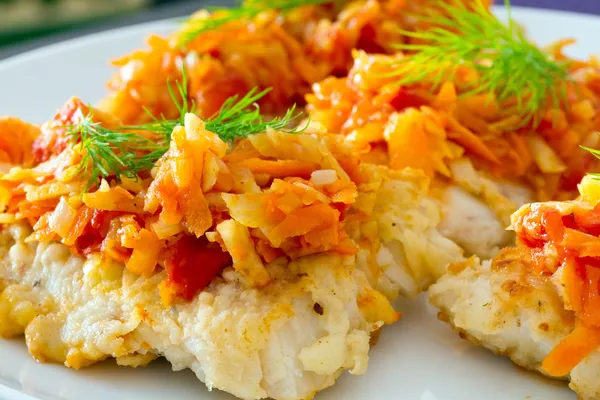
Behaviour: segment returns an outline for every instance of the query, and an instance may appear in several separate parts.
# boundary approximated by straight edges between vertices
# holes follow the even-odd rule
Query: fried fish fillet
[[[448,274],[431,287],[429,293],[430,300],[440,311],[440,319],[449,322],[461,336],[498,354],[508,356],[517,364],[545,375],[570,380],[570,386],[583,399],[600,399],[600,332],[597,315],[598,283],[597,245],[600,232],[598,222],[599,186],[597,181],[586,177],[580,186],[581,197],[577,201],[540,203],[523,206],[513,217],[512,228],[518,233],[517,247],[504,249],[491,260],[481,261],[476,257],[450,266]]]
[[[516,109],[506,109],[492,92],[468,93],[462,80],[435,75],[440,80],[433,84],[424,75],[406,84],[399,84],[414,66],[410,65],[411,55],[400,52],[388,55],[362,51],[353,51],[354,63],[346,76],[330,76],[312,86],[313,91],[305,97],[312,124],[324,130],[344,134],[362,150],[361,157],[368,162],[383,164],[395,169],[410,167],[424,171],[432,180],[443,211],[441,230],[449,238],[461,245],[467,253],[486,258],[491,257],[501,248],[511,244],[515,236],[503,229],[510,223],[510,215],[526,202],[571,199],[582,176],[597,163],[592,155],[581,149],[579,145],[596,146],[598,139],[595,117],[598,95],[591,77],[598,73],[593,61],[589,64],[590,74],[587,78],[576,68],[568,73],[585,94],[568,107],[587,111],[583,113],[572,113],[565,109],[543,108],[537,111],[545,122],[533,126]],[[473,71],[473,86],[477,86],[478,72]],[[552,118],[561,119],[560,126],[552,122]]]
[[[80,194],[86,183],[67,171],[75,171],[79,148],[63,140],[64,124],[73,124],[85,114],[82,103],[72,99],[56,118],[39,130],[19,130],[37,135],[33,149],[44,152],[45,162],[11,169],[0,177],[7,213],[0,214],[0,337],[24,336],[30,352],[39,361],[57,362],[76,369],[113,357],[120,365],[143,366],[157,357],[165,357],[177,371],[188,367],[210,388],[221,389],[244,399],[306,399],[334,383],[341,373],[363,374],[367,367],[371,336],[385,324],[395,323],[401,315],[389,303],[399,294],[415,295],[441,276],[447,264],[462,260],[462,249],[439,233],[440,207],[428,196],[428,181],[420,171],[398,171],[357,161],[342,136],[283,133],[271,129],[238,141],[226,152],[227,144],[206,129],[199,118],[191,114],[173,132],[170,148],[153,171],[137,181],[104,181],[98,189]],[[206,284],[188,293],[186,284],[203,278],[210,266],[207,256],[193,257],[194,249],[216,251],[225,264],[206,277]],[[188,251],[173,269],[167,252],[161,261],[160,250],[181,244]],[[202,189],[178,197],[188,177]],[[110,124],[112,116],[96,111],[97,124]],[[29,140],[14,140],[14,145],[30,155]],[[199,240],[193,233],[206,221],[201,215],[209,216]],[[167,223],[161,218],[179,213],[177,223]],[[160,186],[171,179],[179,182],[165,190]],[[313,225],[297,230],[307,219]],[[317,209],[321,218],[311,222]],[[180,283],[184,270],[189,276]],[[12,123],[9,133],[17,133]]]
[[[165,278],[164,270],[148,278],[135,276],[117,263],[103,263],[98,258],[86,259],[72,255],[62,244],[24,243],[30,232],[26,226],[9,227],[2,235],[3,254],[0,274],[5,287],[0,297],[0,335],[11,336],[24,333],[29,350],[37,360],[63,363],[69,367],[78,369],[112,356],[122,365],[141,366],[162,355],[178,370],[189,368],[211,389],[218,388],[245,399],[271,398],[282,399],[303,399],[332,384],[343,370],[362,375],[367,369],[370,333],[382,326],[380,321],[368,322],[359,307],[357,299],[369,286],[356,267],[354,258],[335,255],[314,255],[295,260],[286,265],[276,262],[266,268],[277,277],[273,285],[261,290],[246,288],[239,274],[228,268],[192,302],[164,308],[157,287]]]

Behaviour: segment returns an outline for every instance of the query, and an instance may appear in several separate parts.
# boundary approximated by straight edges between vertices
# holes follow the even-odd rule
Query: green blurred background
[[[83,24],[96,23],[110,18],[121,17],[130,13],[140,11],[156,4],[151,0],[0,0],[0,47],[67,29],[73,29]]]
[[[54,43],[80,36],[110,29],[162,19],[185,16],[207,5],[232,4],[234,0],[0,0],[0,59]]]
[[[236,0],[0,0],[0,59],[25,51],[59,41],[86,34],[137,23],[167,18],[184,16],[207,5],[230,5]],[[600,13],[600,0],[511,0],[512,5],[519,5],[558,9],[590,13]],[[505,0],[494,0],[502,4]]]

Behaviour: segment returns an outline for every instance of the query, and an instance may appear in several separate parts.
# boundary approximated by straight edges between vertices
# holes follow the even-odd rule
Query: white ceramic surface
[[[562,383],[552,382],[517,368],[504,358],[496,357],[457,338],[447,325],[437,321],[435,312],[422,296],[414,301],[399,301],[397,307],[405,315],[400,322],[384,330],[378,345],[372,349],[369,370],[363,377],[343,376],[334,387],[319,394],[317,400],[405,399],[410,400],[526,400],[575,400],[576,396]],[[142,25],[87,37],[55,45],[10,59],[0,63],[0,115],[13,115],[35,122],[40,122],[50,117],[67,98],[74,94],[93,104],[105,94],[104,84],[112,72],[108,60],[140,47],[148,33],[167,33],[175,27],[174,23],[168,21]],[[145,369],[125,369],[108,362],[79,371],[72,371],[60,366],[38,364],[30,358],[21,339],[0,342],[0,400],[105,400],[165,400],[227,400],[233,397],[217,392],[209,393],[190,371],[173,373],[166,362],[158,362]],[[569,49],[571,56],[584,57],[599,51],[600,17],[545,11],[514,7],[513,14],[516,20],[525,26],[529,35],[539,44],[547,44],[560,38],[571,37],[578,39],[578,44]],[[497,9],[501,17],[505,15],[503,9]]]

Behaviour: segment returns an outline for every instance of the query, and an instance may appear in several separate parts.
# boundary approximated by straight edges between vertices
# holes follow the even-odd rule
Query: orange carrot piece
[[[300,197],[296,193],[292,192],[288,192],[277,199],[277,207],[286,214],[289,214],[299,208],[303,206],[303,203]]]
[[[241,162],[248,159],[260,157],[260,153],[257,150],[253,149],[252,150],[242,151],[235,151],[231,153],[225,155],[222,160],[228,164],[232,164]]]
[[[596,239],[595,241],[591,242],[585,243],[579,252],[580,257],[592,257],[599,258],[600,256],[600,239]]]
[[[580,266],[573,258],[569,257],[565,260],[563,271],[563,280],[565,283],[565,288],[566,296],[570,302],[570,308],[578,315],[581,311],[583,306],[584,286],[583,278],[580,274],[579,270]]]
[[[585,284],[585,288],[583,302],[583,312],[579,314],[581,321],[588,326],[600,327],[600,294],[599,290],[600,276],[600,268],[586,265],[584,285]]]
[[[306,233],[304,237],[307,244],[314,247],[322,247],[327,249],[338,244],[339,242],[339,228],[336,220],[335,219],[331,225],[327,226],[323,229],[318,228],[307,233]],[[333,213],[332,215],[334,218],[335,216]]]
[[[178,201],[180,206],[183,211],[183,218],[182,222],[187,229],[198,238],[202,236],[212,225],[212,215],[206,200],[199,185],[192,185],[185,191],[180,193]]]
[[[286,215],[283,211],[279,209],[278,204],[278,199],[282,196],[275,194],[265,194],[262,199],[262,203],[265,214],[267,220],[274,224],[280,223],[284,219]]]
[[[256,249],[258,253],[263,259],[265,262],[269,263],[276,259],[284,254],[280,249],[272,247],[267,240],[257,240],[256,243]]]
[[[358,250],[353,240],[349,238],[345,238],[336,246],[332,249],[335,252],[340,254],[349,255],[357,254]]]
[[[570,228],[565,228],[564,231],[563,239],[560,243],[563,247],[574,249],[578,249],[585,246],[589,243],[595,242],[599,240],[598,238],[592,235],[587,234],[578,230]]]
[[[549,210],[542,215],[541,222],[545,228],[550,241],[558,243],[562,241],[564,234],[565,228],[563,223],[561,214],[555,210]]]
[[[429,176],[434,175],[434,169],[432,165],[430,156],[424,157],[425,154],[430,154],[432,150],[430,142],[427,134],[423,127],[422,116],[416,109],[408,109],[397,118],[389,123],[386,128],[388,140],[388,150],[390,158],[390,166],[394,169],[400,170],[409,167],[422,170]]]
[[[130,258],[127,260],[126,265],[127,269],[136,275],[149,276],[153,273],[158,262],[160,252],[162,247],[162,243],[158,238],[154,232],[143,228],[138,234],[134,248]]]
[[[525,137],[516,133],[510,132],[508,137],[512,146],[519,158],[521,165],[521,173],[525,173],[528,167],[532,164],[533,160],[526,141]]]
[[[74,223],[70,230],[68,237],[64,238],[63,243],[67,245],[74,245],[77,239],[83,234],[86,227],[91,220],[93,214],[93,210],[83,204],[77,211]]]
[[[490,148],[484,143],[482,139],[456,121],[452,116],[448,118],[450,128],[448,132],[448,137],[454,140],[473,153],[494,164],[501,164]]]
[[[588,355],[593,351],[600,346],[600,328],[593,328],[579,325],[554,348],[543,361],[542,365],[542,369],[552,376],[557,377],[565,376],[575,367]]]
[[[273,244],[277,245],[287,238],[303,235],[320,226],[326,224],[334,218],[339,218],[339,212],[328,205],[324,204],[315,204],[299,209],[287,215],[285,219],[272,230],[270,237],[279,242]]]
[[[270,160],[264,160],[256,158],[248,159],[236,163],[236,166],[245,167],[249,169],[256,174],[268,174],[274,177],[301,176],[299,177],[309,178],[312,172],[318,169],[318,165],[311,163],[302,161],[290,160],[278,160],[274,161]]]
[[[345,181],[339,180],[329,185],[326,185],[324,189],[329,193],[331,193],[331,198],[332,202],[337,203],[352,204],[356,200],[357,194],[357,189],[355,184],[350,181]]]
[[[448,81],[443,84],[434,100],[433,105],[437,108],[448,109],[450,105],[456,104],[457,100],[457,95],[456,88],[453,82]]]

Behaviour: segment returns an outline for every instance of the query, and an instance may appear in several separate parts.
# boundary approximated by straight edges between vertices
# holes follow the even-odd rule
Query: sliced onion
[[[338,179],[336,171],[331,169],[324,169],[322,170],[317,170],[312,172],[310,182],[317,186],[321,186],[331,184],[335,182]]]
[[[64,238],[68,236],[77,214],[75,209],[70,206],[64,197],[62,197],[59,202],[56,208],[52,213],[49,219],[49,225],[51,229],[61,237]]]
[[[151,225],[151,228],[158,238],[162,240],[173,236],[183,231],[183,227],[179,224],[167,224],[160,220],[159,220]]]
[[[529,136],[527,139],[529,149],[533,156],[535,161],[539,168],[544,173],[560,173],[565,171],[567,167],[554,150],[545,140],[538,136]]]

